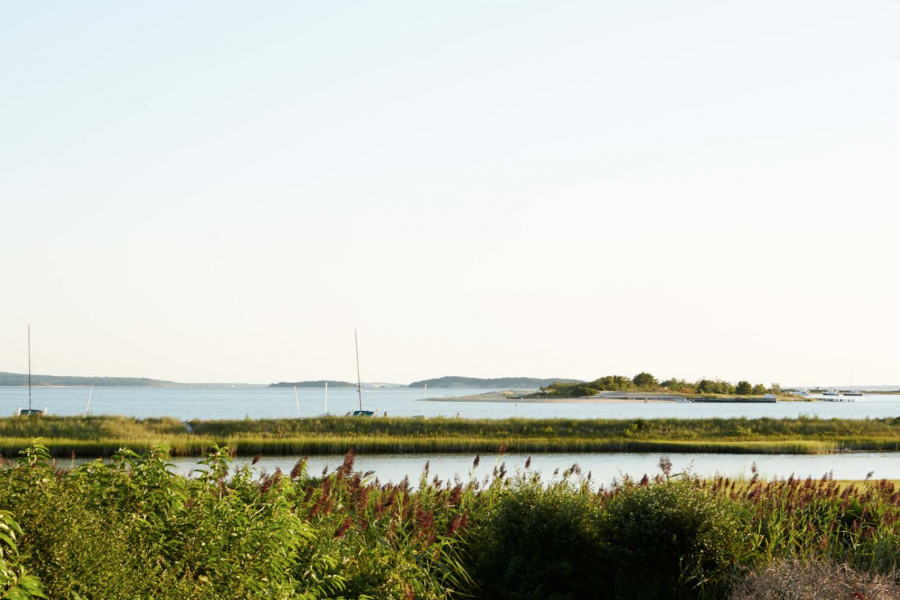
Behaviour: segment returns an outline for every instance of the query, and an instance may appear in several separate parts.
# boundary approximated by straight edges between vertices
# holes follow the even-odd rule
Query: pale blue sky
[[[364,380],[405,381],[444,374],[594,377],[615,372],[824,384],[855,383],[900,383],[898,241],[900,218],[900,3],[884,1],[486,2],[189,2],[6,2],[0,9],[0,371],[24,371],[25,324],[33,323],[37,373],[147,376],[188,381],[251,381],[353,377],[353,328],[359,328]]]

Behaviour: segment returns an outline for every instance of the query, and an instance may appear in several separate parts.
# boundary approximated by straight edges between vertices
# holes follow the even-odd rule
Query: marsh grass
[[[271,454],[342,454],[354,447],[358,453],[482,453],[494,451],[501,445],[516,453],[585,452],[657,452],[795,454],[821,454],[845,451],[900,451],[900,419],[852,420],[803,418],[797,419],[644,419],[622,420],[522,419],[496,420],[328,417],[315,419],[291,419],[196,421],[185,423],[172,418],[136,419],[125,417],[49,417],[36,418],[22,417],[0,419],[0,453],[10,458],[40,438],[54,456],[107,457],[124,447],[141,453],[163,444],[176,456],[199,456],[215,445],[228,446],[240,455]]]

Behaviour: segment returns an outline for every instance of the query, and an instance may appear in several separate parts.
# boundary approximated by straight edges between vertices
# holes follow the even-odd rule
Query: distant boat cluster
[[[856,390],[838,390],[833,388],[819,392],[806,389],[798,390],[792,390],[791,393],[804,397],[813,397],[821,394],[820,400],[832,402],[854,402],[853,397],[861,397],[866,395],[862,391]]]

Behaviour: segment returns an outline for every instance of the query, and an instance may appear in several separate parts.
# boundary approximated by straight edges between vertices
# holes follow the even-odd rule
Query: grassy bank
[[[186,423],[170,418],[140,420],[123,417],[49,417],[33,418],[0,418],[0,453],[11,458],[39,437],[55,456],[105,457],[124,447],[142,453],[162,443],[176,456],[202,455],[215,444],[232,447],[238,454],[342,454],[354,447],[358,453],[486,453],[505,445],[508,452],[658,452],[810,454],[850,451],[900,451],[900,419],[853,420],[841,419],[668,419],[608,420],[522,419],[492,420],[385,418],[347,418],[193,421]]]

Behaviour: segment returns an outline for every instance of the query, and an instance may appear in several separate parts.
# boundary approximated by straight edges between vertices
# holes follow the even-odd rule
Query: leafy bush
[[[214,451],[190,479],[175,474],[162,450],[142,457],[125,450],[110,465],[98,461],[71,471],[57,471],[43,447],[34,447],[16,467],[0,471],[0,506],[10,506],[23,524],[22,558],[40,577],[52,599],[283,599],[317,600],[327,598],[443,599],[449,596],[449,584],[460,581],[453,536],[435,534],[433,521],[445,525],[454,512],[444,505],[441,517],[432,521],[431,529],[425,528],[421,499],[411,500],[408,489],[390,489],[390,504],[381,502],[382,488],[362,484],[349,467],[325,479],[310,478],[300,464],[293,474],[258,474],[247,468],[231,471],[230,458],[225,448]],[[366,521],[366,507],[378,505],[379,514]],[[432,496],[451,497],[451,490],[432,491]]]
[[[744,528],[733,502],[715,497],[704,491],[694,479],[686,478],[661,481],[651,485],[644,480],[644,485],[629,483],[607,499],[604,515],[599,523],[600,535],[606,551],[606,559],[615,569],[611,597],[631,600],[652,599],[720,597],[728,587],[731,574],[745,550]]]
[[[42,586],[37,578],[27,574],[23,567],[19,564],[18,550],[16,541],[23,531],[8,512],[0,510],[0,597],[9,600],[29,600],[46,597],[42,592]]]
[[[479,586],[477,597],[489,600],[572,600],[602,598],[600,556],[595,524],[598,505],[590,495],[563,482],[544,488],[533,480],[522,481],[503,497],[484,518],[484,526],[470,541],[473,577]]]

